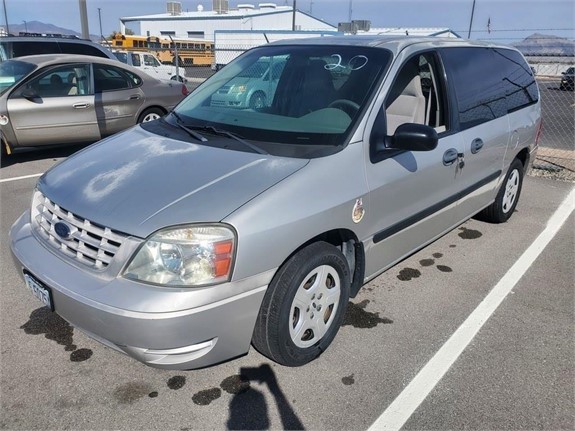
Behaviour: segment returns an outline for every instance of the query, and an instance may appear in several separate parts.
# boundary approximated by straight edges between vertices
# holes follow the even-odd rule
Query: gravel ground
[[[533,167],[529,173],[530,176],[537,177],[541,177],[548,178],[561,181],[570,182],[575,182],[575,172],[571,170],[560,167],[549,163],[536,160]]]

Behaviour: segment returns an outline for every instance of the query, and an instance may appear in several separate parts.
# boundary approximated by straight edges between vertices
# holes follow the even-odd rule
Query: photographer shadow
[[[227,428],[231,430],[259,430],[270,429],[270,420],[268,412],[268,406],[263,393],[257,389],[246,385],[244,389],[235,394],[230,403],[229,412],[230,417],[227,423]],[[289,430],[304,430],[305,428],[293,410],[289,402],[286,398],[278,383],[274,372],[268,364],[263,364],[256,368],[250,367],[244,367],[240,368],[240,379],[245,382],[257,382],[267,385],[275,401],[280,417],[282,424],[282,429]]]

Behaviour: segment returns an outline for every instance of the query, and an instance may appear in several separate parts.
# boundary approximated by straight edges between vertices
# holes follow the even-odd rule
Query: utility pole
[[[309,11],[310,15],[312,15],[313,1],[314,0],[310,0],[310,6]]]
[[[469,26],[468,35],[468,39],[470,39],[470,37],[472,26],[473,21],[474,13],[475,8],[476,0],[473,0],[472,10],[471,15]]]
[[[349,0],[349,9],[348,18],[348,22],[351,22],[352,20],[352,0]]]
[[[99,25],[100,31],[101,41],[105,40],[104,39],[102,28],[101,12],[101,8],[98,8]]]
[[[5,19],[6,29],[6,33],[10,35],[9,26],[7,13],[6,4],[5,0],[3,0],[3,4]]]
[[[82,38],[86,39],[90,38],[89,34],[88,19],[87,11],[86,0],[79,0],[80,17]]]
[[[23,22],[25,26],[25,31],[27,34],[27,21],[25,20],[23,20]]]
[[[296,0],[293,0],[293,8],[292,25],[292,31],[295,31],[296,27]]]

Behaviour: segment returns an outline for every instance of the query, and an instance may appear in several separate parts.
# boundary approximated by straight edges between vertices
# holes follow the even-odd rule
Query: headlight
[[[236,242],[234,230],[223,225],[195,225],[191,226],[170,228],[159,231],[147,240],[139,249],[124,272],[124,277],[142,282],[173,287],[190,287],[221,283],[229,280],[232,269]]]
[[[230,92],[231,93],[244,93],[247,89],[245,85],[235,85],[231,87]]]

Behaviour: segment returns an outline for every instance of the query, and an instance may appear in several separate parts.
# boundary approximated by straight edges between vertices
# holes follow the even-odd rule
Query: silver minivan
[[[93,338],[150,366],[173,369],[191,369],[218,363],[247,353],[251,345],[279,364],[299,366],[317,358],[335,338],[350,300],[365,283],[474,215],[499,224],[512,216],[520,195],[523,176],[534,158],[541,121],[539,92],[531,70],[518,50],[504,46],[434,38],[349,36],[279,42],[252,49],[207,80],[166,117],[140,125],[106,139],[78,153],[44,174],[37,183],[30,209],[14,223],[10,233],[12,250],[27,287],[42,303]],[[235,108],[212,103],[213,97],[254,64],[273,64],[284,61],[274,92],[258,107]]]

